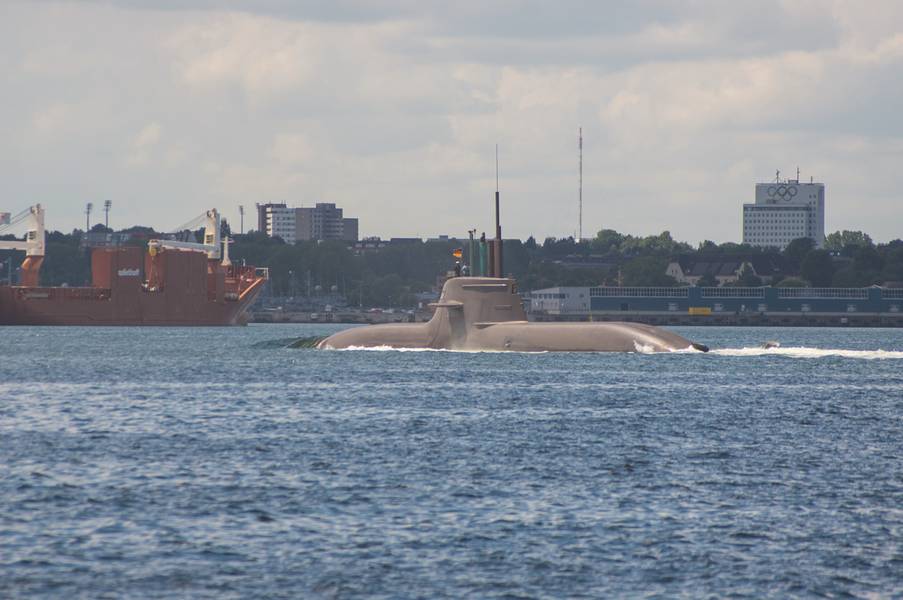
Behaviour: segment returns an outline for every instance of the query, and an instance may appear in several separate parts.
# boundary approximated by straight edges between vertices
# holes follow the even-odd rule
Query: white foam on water
[[[784,356],[794,358],[806,358],[810,359],[830,357],[838,357],[871,360],[882,359],[903,359],[903,351],[869,350],[860,350],[825,348],[797,347],[774,347],[770,348],[754,347],[746,347],[742,348],[731,348],[713,349],[708,352],[713,355],[741,357],[770,356]]]
[[[386,345],[380,346],[350,346],[343,348],[335,348],[327,347],[328,350],[345,351],[360,351],[383,352],[431,352],[444,351],[444,350],[428,348],[398,348]]]
[[[769,348],[757,347],[729,348],[712,349],[706,353],[692,347],[672,350],[667,353],[674,354],[709,355],[735,357],[780,356],[795,358],[815,359],[829,357],[837,357],[870,360],[903,360],[903,351],[873,350],[859,350],[828,348],[794,347],[773,347]],[[533,352],[523,352],[504,350],[459,350],[428,348],[400,348],[384,346],[351,346],[339,349],[327,348],[329,350],[344,351],[391,352],[429,352],[452,353],[506,353],[529,354],[545,354],[549,351]],[[668,354],[654,350],[653,346],[633,341],[638,354]]]
[[[652,345],[642,344],[634,340],[633,343],[637,353],[647,354],[651,354],[656,352]]]
[[[696,348],[692,346],[687,347],[682,349],[675,349],[669,350],[670,353],[679,354],[704,354],[705,352]]]

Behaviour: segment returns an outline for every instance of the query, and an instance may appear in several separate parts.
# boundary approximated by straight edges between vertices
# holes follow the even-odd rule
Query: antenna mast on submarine
[[[496,143],[496,182],[495,203],[496,233],[494,259],[494,263],[493,268],[495,277],[503,277],[502,235],[500,223],[499,179],[498,154],[498,146]]]
[[[582,239],[582,161],[582,152],[583,148],[582,139],[582,126],[578,130],[578,141],[579,163],[579,174],[578,197],[578,244]]]

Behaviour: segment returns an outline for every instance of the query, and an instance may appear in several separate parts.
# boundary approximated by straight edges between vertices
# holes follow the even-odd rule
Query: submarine
[[[339,349],[384,347],[404,349],[437,349],[469,351],[558,352],[570,351],[587,352],[662,352],[691,349],[707,351],[707,347],[660,328],[648,325],[624,322],[558,323],[528,322],[514,279],[508,278],[462,276],[449,279],[445,282],[439,301],[432,305],[436,310],[428,323],[372,325],[342,330],[317,343],[319,349]]]
[[[337,349],[387,347],[401,349],[436,349],[470,351],[558,352],[662,352],[693,349],[705,352],[708,348],[669,331],[649,325],[625,322],[537,323],[528,321],[515,280],[504,276],[498,183],[496,183],[495,202],[495,240],[485,240],[485,233],[480,241],[479,260],[475,256],[472,231],[469,262],[476,263],[481,276],[460,276],[467,268],[456,262],[454,275],[445,281],[438,303],[430,304],[435,310],[429,322],[421,323],[371,325],[343,330],[321,340],[310,341],[318,349]],[[455,250],[455,258],[461,259],[463,250]]]

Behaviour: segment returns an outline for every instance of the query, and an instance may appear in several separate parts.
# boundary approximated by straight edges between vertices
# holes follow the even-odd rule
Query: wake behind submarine
[[[373,325],[343,330],[319,342],[316,348],[325,349],[363,348],[374,347],[437,349],[474,351],[513,351],[517,352],[568,351],[601,352],[662,352],[692,348],[707,352],[707,346],[694,343],[681,336],[654,326],[623,322],[566,323],[528,322],[514,279],[490,277],[455,277],[446,281],[432,317],[427,323]]]
[[[503,248],[499,206],[498,172],[495,196],[495,239],[486,241],[484,235],[481,239],[478,259],[471,231],[470,261],[482,276],[460,276],[462,271],[470,269],[456,262],[454,276],[446,281],[432,317],[428,322],[415,324],[381,324],[343,330],[316,343],[316,348],[329,349],[388,347],[393,348],[533,352],[553,351],[626,352],[658,352],[690,349],[709,351],[706,346],[692,342],[674,333],[650,325],[622,322],[580,323],[532,323],[528,321],[514,280],[503,276]],[[455,250],[455,257],[461,259],[463,250]]]

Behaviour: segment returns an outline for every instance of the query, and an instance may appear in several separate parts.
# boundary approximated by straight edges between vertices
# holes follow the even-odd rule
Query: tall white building
[[[769,183],[757,183],[755,190],[755,203],[743,205],[743,243],[755,246],[784,248],[794,239],[805,237],[812,238],[818,248],[823,248],[825,239],[825,187],[823,183],[800,183],[798,179],[779,180]]]
[[[318,203],[313,208],[290,208],[283,204],[270,204],[257,204],[259,229],[271,237],[278,237],[288,244],[292,244],[302,240],[341,240],[357,242],[358,238],[358,218],[343,218],[343,210],[332,203]]]
[[[267,205],[265,210],[266,230],[267,235],[271,237],[280,237],[286,244],[293,244],[297,241],[296,230],[296,209],[287,207],[284,205]]]

